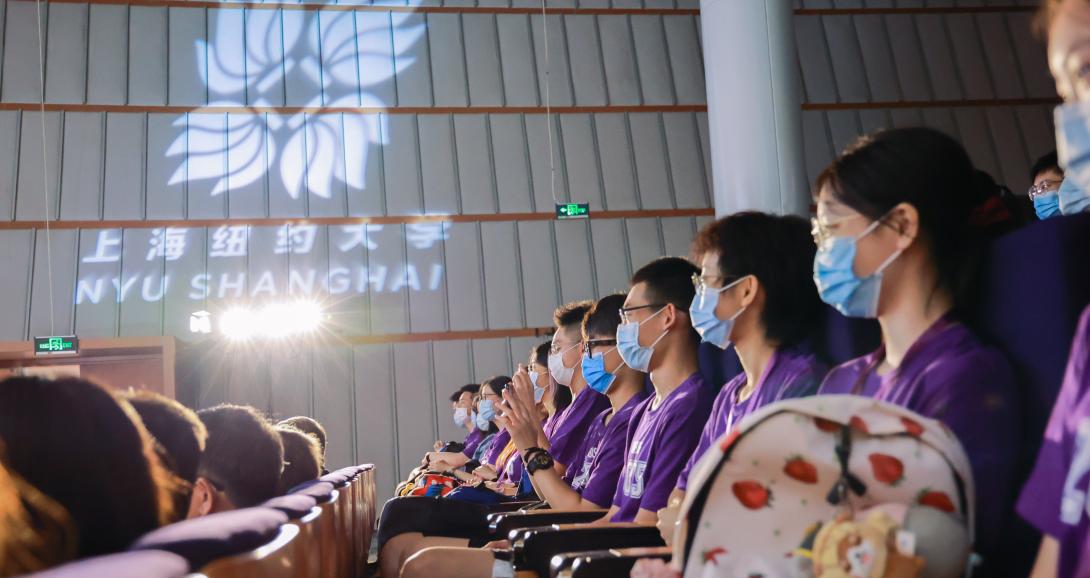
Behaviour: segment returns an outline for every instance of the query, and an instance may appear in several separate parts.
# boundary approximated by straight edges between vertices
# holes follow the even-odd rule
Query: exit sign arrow
[[[556,206],[556,215],[557,219],[580,219],[589,218],[590,211],[589,208],[589,203],[558,203]]]

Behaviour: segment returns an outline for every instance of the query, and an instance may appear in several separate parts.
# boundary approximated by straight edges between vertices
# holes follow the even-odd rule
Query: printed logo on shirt
[[[642,497],[644,490],[644,476],[647,465],[647,461],[633,460],[629,460],[625,468],[626,473],[624,483],[623,491],[624,495],[630,498],[637,499]]]
[[[572,480],[572,488],[578,491],[585,487],[589,479],[589,475],[593,461],[598,453],[598,447],[592,447],[587,451],[580,473]]]
[[[1090,418],[1084,418],[1079,423],[1076,430],[1074,454],[1065,481],[1060,515],[1061,521],[1068,525],[1075,526],[1079,524],[1084,510],[1090,516],[1090,506],[1087,502],[1086,490],[1077,487],[1079,483],[1090,470]]]

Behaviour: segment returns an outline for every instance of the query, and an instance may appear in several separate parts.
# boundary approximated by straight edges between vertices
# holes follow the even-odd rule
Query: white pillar
[[[791,0],[701,0],[701,17],[715,211],[720,216],[744,210],[757,210],[774,213],[806,215],[810,204],[809,189],[804,167],[801,131],[801,101],[793,25],[793,8]]]

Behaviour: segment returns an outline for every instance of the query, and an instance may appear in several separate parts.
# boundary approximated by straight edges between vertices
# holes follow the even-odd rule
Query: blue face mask
[[[644,347],[639,344],[639,330],[642,325],[665,310],[665,306],[643,321],[638,323],[627,323],[619,325],[616,332],[617,348],[625,364],[638,371],[645,373],[649,372],[649,367],[654,351],[654,347],[668,332],[664,331],[650,346]]]
[[[617,377],[615,373],[607,371],[605,367],[605,354],[617,348],[615,347],[607,351],[594,355],[583,355],[581,363],[584,378],[590,388],[599,393],[605,395]],[[618,367],[615,371],[620,370],[620,365]]]
[[[478,409],[478,424],[482,420],[486,422],[492,421],[495,417],[495,410],[493,402],[491,400],[485,399],[480,402]]]
[[[473,413],[474,423],[478,430],[487,432],[490,428],[490,420],[484,419],[482,415],[478,413]]]
[[[814,263],[814,279],[821,299],[844,315],[849,317],[876,318],[883,272],[902,252],[899,248],[880,265],[873,274],[864,278],[857,277],[853,269],[858,241],[875,230],[881,221],[875,221],[856,237],[832,237],[817,250]]]
[[[1082,101],[1058,106],[1054,113],[1054,122],[1056,127],[1058,159],[1065,172],[1065,178],[1058,193],[1061,214],[1068,215],[1080,213],[1090,208],[1090,198],[1085,191],[1090,191],[1090,104]]]
[[[715,289],[705,287],[695,295],[689,309],[691,321],[694,328],[700,335],[703,341],[710,343],[721,349],[727,349],[731,343],[730,336],[736,319],[746,310],[745,306],[727,320],[719,319],[715,313],[721,294],[749,276],[747,275],[721,288]]]
[[[1040,220],[1044,220],[1061,215],[1058,193],[1055,191],[1039,194],[1032,200],[1035,211]]]
[[[465,408],[456,408],[453,417],[453,421],[455,426],[460,428],[465,426],[469,417],[469,411]]]
[[[1079,186],[1071,179],[1065,178],[1057,192],[1058,202],[1058,211],[1063,215],[1072,215],[1084,212],[1090,207],[1090,196],[1087,196]]]
[[[545,391],[544,387],[539,386],[538,381],[540,377],[539,373],[535,371],[529,371],[529,377],[534,389],[534,395],[535,403],[540,403],[544,395]]]

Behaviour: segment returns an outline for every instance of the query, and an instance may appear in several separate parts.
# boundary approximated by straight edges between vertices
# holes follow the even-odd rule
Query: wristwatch
[[[546,450],[539,448],[528,448],[523,455],[523,459],[526,471],[531,476],[538,471],[550,469],[554,467],[554,459]]]

